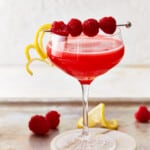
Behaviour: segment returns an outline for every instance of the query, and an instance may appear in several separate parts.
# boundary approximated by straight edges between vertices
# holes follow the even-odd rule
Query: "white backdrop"
[[[149,20],[150,12],[150,2],[147,0],[123,0],[125,1],[117,0],[56,0],[0,0],[0,64],[24,64],[25,60],[23,52],[25,45],[32,42],[34,35],[36,31],[39,26],[45,23],[51,22],[55,20],[63,20],[67,22],[70,18],[75,17],[79,18],[82,20],[91,17],[98,19],[102,17],[111,15],[115,17],[119,23],[123,23],[129,20],[134,24],[130,30],[123,29],[123,37],[126,47],[126,54],[121,64],[150,64],[150,52],[149,48],[150,36],[150,18]]]

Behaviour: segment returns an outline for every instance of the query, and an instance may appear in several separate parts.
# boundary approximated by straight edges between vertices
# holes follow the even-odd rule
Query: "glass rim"
[[[103,32],[102,36],[103,35],[107,37],[111,37],[119,35],[121,35],[121,31],[120,27],[117,27],[114,33],[112,34],[108,34],[102,31]],[[101,33],[97,34],[100,35],[101,35]]]

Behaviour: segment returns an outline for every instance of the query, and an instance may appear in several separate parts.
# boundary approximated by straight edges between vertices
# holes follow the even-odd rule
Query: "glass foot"
[[[68,131],[54,138],[54,139],[51,143],[51,150],[115,150],[116,148],[116,141],[111,138],[105,134],[103,134],[109,130],[104,129],[94,128],[92,129],[90,129],[90,136],[86,137],[82,137],[81,134],[82,131],[78,129],[76,130]]]

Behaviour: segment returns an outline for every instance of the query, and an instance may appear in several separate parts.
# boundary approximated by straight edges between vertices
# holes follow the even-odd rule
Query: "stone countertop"
[[[0,98],[6,98],[10,99],[15,98],[34,98],[32,99],[49,97],[54,98],[58,98],[58,100],[63,97],[70,97],[72,98],[81,97],[81,89],[79,83],[73,78],[64,73],[58,69],[54,67],[49,67],[44,65],[40,66],[33,64],[31,67],[34,73],[32,77],[26,73],[24,66],[18,66],[8,65],[0,66]],[[150,97],[150,66],[118,66],[114,68],[107,73],[99,77],[91,84],[89,97],[94,97],[98,98],[105,97],[135,97],[146,98]]]
[[[78,119],[81,115],[81,103],[77,101],[71,102],[65,102],[61,101],[53,102],[52,103],[50,99],[45,102],[27,102],[27,101],[23,103],[19,102],[0,102],[0,150],[49,150],[50,140],[51,142],[52,138],[62,132],[76,128],[76,123]],[[129,99],[122,98],[122,105],[118,104],[117,101],[114,103],[107,101],[106,104],[106,114],[107,118],[114,118],[118,119],[120,125],[118,130],[122,132],[127,133],[135,139],[137,143],[137,150],[149,150],[150,145],[149,140],[150,142],[150,123],[140,123],[136,122],[133,116],[139,105],[139,102],[130,103]],[[33,135],[28,128],[28,122],[32,115],[39,114],[43,115],[50,110],[58,110],[61,115],[60,123],[57,130],[51,130],[47,135],[42,137]],[[92,100],[89,105],[90,109],[98,103]],[[150,100],[144,103],[148,106],[150,106]]]

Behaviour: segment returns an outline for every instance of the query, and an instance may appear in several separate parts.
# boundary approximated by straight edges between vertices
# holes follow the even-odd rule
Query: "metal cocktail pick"
[[[128,23],[123,24],[119,24],[117,25],[118,27],[125,26],[126,28],[130,28],[132,25],[130,21],[126,22]]]

